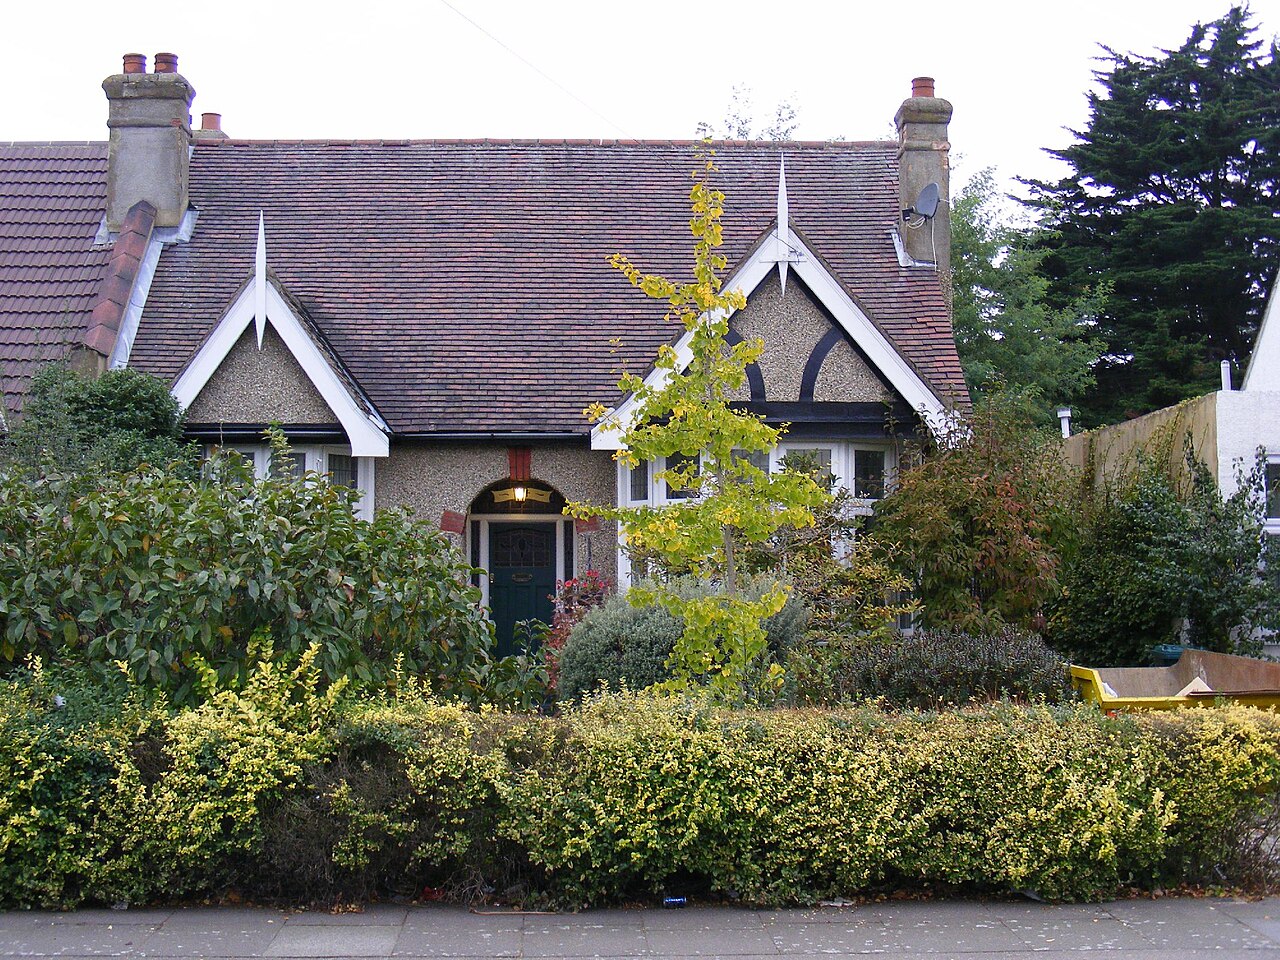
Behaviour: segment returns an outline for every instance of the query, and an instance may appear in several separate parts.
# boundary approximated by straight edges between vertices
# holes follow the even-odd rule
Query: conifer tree
[[[1055,183],[1032,182],[1032,205],[1045,214],[1050,254],[1043,263],[1059,305],[1104,280],[1113,286],[1099,322],[1108,349],[1095,369],[1096,384],[1081,404],[1085,422],[1110,422],[1215,389],[1220,360],[1230,360],[1239,370],[1247,361],[1265,297],[1280,263],[1280,224],[1275,193],[1280,172],[1280,64],[1275,43],[1263,44],[1245,6],[1235,6],[1214,22],[1196,25],[1182,46],[1149,57],[1104,48],[1104,68],[1094,74],[1103,90],[1089,94],[1091,115],[1087,130],[1073,132],[1078,142],[1052,153],[1071,165],[1072,174]]]

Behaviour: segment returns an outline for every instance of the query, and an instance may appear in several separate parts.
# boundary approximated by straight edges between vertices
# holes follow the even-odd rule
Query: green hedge
[[[1048,899],[1095,900],[1128,885],[1149,886],[1207,879],[1213,866],[1234,863],[1256,817],[1272,805],[1280,783],[1280,719],[1247,708],[1209,708],[1147,718],[1109,718],[1087,706],[1027,707],[999,704],[971,711],[893,715],[871,710],[736,712],[644,695],[603,697],[555,719],[434,703],[407,681],[395,697],[339,702],[316,688],[316,671],[304,663],[291,673],[265,666],[239,692],[220,694],[196,709],[161,712],[128,693],[111,695],[39,674],[19,674],[0,685],[0,907],[68,907],[94,901],[148,902],[225,893],[298,900],[418,894],[429,885],[461,898],[492,890],[534,902],[581,906],[672,893],[726,896],[756,903],[794,903],[898,889],[993,893],[1031,890]]]

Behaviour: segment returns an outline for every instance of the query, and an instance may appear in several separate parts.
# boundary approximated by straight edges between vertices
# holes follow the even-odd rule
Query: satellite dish
[[[940,189],[938,183],[932,182],[924,187],[916,200],[913,212],[917,215],[926,219],[931,219],[935,216],[940,200]]]

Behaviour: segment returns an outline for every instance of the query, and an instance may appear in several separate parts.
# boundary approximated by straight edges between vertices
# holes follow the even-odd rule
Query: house
[[[1224,361],[1221,390],[1125,422],[1068,437],[1063,445],[1068,461],[1078,468],[1092,470],[1094,483],[1101,486],[1117,481],[1132,465],[1135,453],[1140,450],[1168,457],[1168,466],[1175,476],[1185,470],[1184,449],[1188,446],[1211,473],[1224,497],[1237,492],[1241,475],[1251,469],[1259,456],[1264,457],[1266,535],[1280,537],[1280,308],[1280,282],[1274,282],[1241,387],[1233,390],[1228,365]]]
[[[442,523],[484,575],[477,577],[504,639],[517,618],[549,615],[546,598],[557,581],[592,566],[624,580],[629,574],[614,528],[575,524],[560,513],[566,500],[660,504],[672,498],[649,463],[630,473],[612,460],[613,437],[595,433],[581,411],[593,401],[617,408],[620,371],[645,371],[676,331],[605,262],[622,251],[645,270],[682,278],[691,264],[687,197],[695,143],[622,141],[243,141],[226,136],[215,113],[192,130],[189,112],[195,92],[172,55],[127,55],[121,73],[106,78],[109,140],[102,143],[0,145],[0,352],[7,416],[17,418],[32,371],[54,359],[91,371],[128,366],[167,379],[186,412],[189,434],[206,445],[241,449],[259,471],[312,469],[362,491],[361,511],[406,506]],[[953,108],[921,77],[896,114],[898,139],[886,142],[717,143],[718,185],[727,195],[724,251],[748,306],[731,319],[733,336],[764,338],[767,347],[740,398],[745,407],[791,428],[771,460],[809,448],[862,498],[877,497],[895,468],[895,441],[968,399],[948,317],[948,125]],[[269,463],[262,430],[280,423],[296,451],[290,463]]]

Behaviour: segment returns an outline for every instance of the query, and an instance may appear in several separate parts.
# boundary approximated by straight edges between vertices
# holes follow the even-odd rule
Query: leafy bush
[[[1106,495],[1095,511],[1080,552],[1064,571],[1062,595],[1050,607],[1049,632],[1055,645],[1094,666],[1147,664],[1153,645],[1185,641],[1199,647],[1228,653],[1256,653],[1256,627],[1276,627],[1280,603],[1275,581],[1259,576],[1265,540],[1262,534],[1262,469],[1259,465],[1243,477],[1236,493],[1224,500],[1207,468],[1188,453],[1189,485],[1184,494],[1166,472],[1141,462],[1135,477],[1123,490]]]
[[[897,488],[877,505],[872,535],[883,545],[887,562],[915,582],[924,626],[946,627],[983,632],[1009,625],[1029,627],[1038,619],[1046,602],[1058,594],[1058,569],[1078,526],[1070,475],[1061,456],[1061,439],[1026,422],[1007,397],[996,394],[978,402],[969,421],[932,441],[923,461],[900,472]]]
[[[1271,786],[1280,778],[1280,730],[1274,714],[1235,706],[1170,713],[1153,712],[1139,721],[1157,743],[1156,773],[1177,816],[1170,828],[1163,875],[1169,883],[1186,882],[1273,885],[1277,879],[1275,840],[1280,822],[1280,797]]]
[[[146,461],[158,466],[177,462],[190,469],[195,464],[195,446],[182,440],[182,415],[164,380],[132,369],[111,370],[98,377],[84,376],[61,364],[51,364],[41,369],[32,380],[22,418],[0,448],[0,461],[28,473],[56,472],[85,473],[100,469],[129,470]]]
[[[152,713],[124,695],[122,682],[108,687],[76,677],[49,675],[37,664],[34,670],[19,670],[0,682],[0,908],[12,906],[51,908],[71,906],[86,900],[108,902],[156,895],[148,885],[142,842],[149,822],[143,786],[130,749],[134,731],[151,723]]]
[[[425,887],[448,888],[454,897],[474,896],[478,891],[468,886],[481,877],[498,877],[509,866],[498,862],[496,835],[500,809],[496,793],[508,767],[502,750],[478,748],[477,739],[490,723],[460,706],[435,704],[419,685],[408,683],[397,694],[347,705],[335,726],[327,755],[307,769],[308,790],[297,791],[267,814],[257,859],[245,882],[249,891],[272,897],[326,900],[339,893],[346,898],[420,894]],[[502,739],[517,740],[522,721],[512,716]]]
[[[559,686],[560,654],[577,624],[592,610],[602,605],[612,593],[612,582],[593,570],[588,570],[580,577],[567,580],[560,584],[553,601],[552,621],[544,641],[541,645],[547,666],[549,686],[554,690]]]
[[[667,891],[785,904],[903,889],[990,893],[1030,890],[1050,899],[1097,899],[1128,885],[1150,886],[1204,878],[1217,865],[1234,868],[1257,820],[1280,794],[1280,717],[1248,708],[1204,708],[1151,717],[1110,719],[1087,705],[1023,708],[1006,703],[959,713],[889,715],[873,710],[760,712],[713,709],[706,702],[632,694],[595,698],[555,719],[439,704],[408,680],[395,693],[337,703],[335,689],[323,694],[310,656],[293,672],[262,664],[239,692],[224,692],[200,707],[158,712],[130,694],[19,671],[0,683],[0,909],[123,900],[138,904],[234,891],[295,901],[420,893],[427,885],[464,899],[492,890],[531,902],[599,904]]]
[[[892,567],[885,557],[897,551],[862,534],[866,518],[857,512],[853,495],[809,453],[793,452],[783,458],[784,467],[810,475],[828,490],[829,501],[813,509],[815,523],[811,527],[779,530],[769,541],[744,553],[743,566],[756,572],[778,575],[784,573],[811,614],[810,630],[822,639],[859,634],[882,634],[891,629],[899,616],[914,612],[919,604],[907,598],[913,586],[912,580]]]
[[[246,876],[246,860],[263,848],[263,815],[303,784],[305,768],[328,750],[328,727],[345,680],[319,693],[318,646],[310,647],[292,670],[283,670],[268,661],[257,661],[240,690],[223,690],[196,706],[165,718],[160,776],[148,792],[148,826],[143,844],[154,889],[169,896],[219,889]]]
[[[659,607],[635,607],[626,595],[611,595],[602,605],[588,612],[572,632],[559,657],[559,693],[563,699],[573,699],[598,688],[603,683],[616,690],[624,686],[637,690],[666,680],[671,676],[668,661],[684,626],[678,618]],[[801,638],[807,626],[808,614],[803,602],[793,595],[778,613],[764,621],[770,658],[785,659],[785,652]],[[707,586],[691,578],[682,578],[668,582],[668,590],[678,596],[692,598],[709,593]],[[740,589],[748,598],[762,595],[772,587],[772,578],[761,576],[745,580]]]
[[[829,671],[827,691],[835,702],[877,698],[893,708],[935,709],[943,705],[958,705],[1002,699],[1060,701],[1069,691],[1065,664],[1037,635],[1007,628],[993,633],[973,634],[951,630],[919,630],[911,635],[869,640],[828,640],[820,650],[805,649],[807,656]]]
[[[0,664],[21,662],[33,654],[52,662],[86,663],[112,673],[121,661],[136,680],[166,691],[179,702],[195,702],[202,690],[242,683],[253,663],[249,644],[254,635],[268,635],[275,658],[293,661],[312,644],[320,645],[318,664],[328,681],[346,677],[365,685],[384,682],[398,659],[407,672],[427,676],[444,693],[473,699],[482,695],[490,666],[491,628],[480,612],[478,591],[467,583],[468,569],[439,532],[399,511],[380,511],[371,523],[353,515],[354,492],[311,475],[299,480],[258,480],[237,456],[209,462],[203,477],[184,477],[150,467],[86,479],[52,475],[31,482],[15,473],[0,476]]]
[[[1148,882],[1164,856],[1165,829],[1175,816],[1154,773],[1157,757],[1151,741],[1126,722],[1110,721],[1088,708],[1055,712],[999,706],[980,713],[887,718],[877,713],[758,713],[727,715],[640,698],[595,702],[568,717],[565,745],[522,771],[507,792],[508,830],[545,874],[539,882],[565,904],[579,904],[657,894],[667,889],[736,895],[757,902],[793,902],[897,888],[983,891],[1034,890],[1051,899],[1093,898],[1111,893],[1123,882]],[[1239,807],[1239,788],[1226,787],[1217,801]]]

